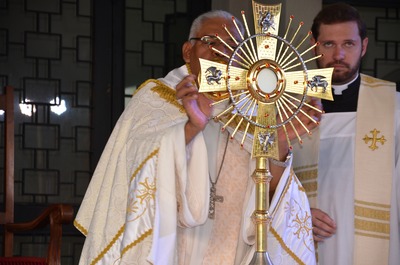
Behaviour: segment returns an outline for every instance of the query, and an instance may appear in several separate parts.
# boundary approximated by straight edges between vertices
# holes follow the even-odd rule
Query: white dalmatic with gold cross
[[[346,112],[328,113],[323,115],[320,128],[320,156],[318,166],[318,183],[317,206],[328,214],[336,221],[337,227],[336,234],[318,246],[318,255],[320,263],[325,265],[336,264],[350,265],[357,264],[388,264],[392,265],[399,264],[400,258],[400,194],[400,93],[395,91],[395,84],[367,76],[361,75],[360,94],[358,100],[357,112]]]

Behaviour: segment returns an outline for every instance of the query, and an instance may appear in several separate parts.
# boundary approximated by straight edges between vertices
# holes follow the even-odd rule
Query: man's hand
[[[326,213],[319,209],[315,208],[311,208],[312,221],[313,231],[313,235],[314,241],[319,242],[323,242],[324,240],[325,239],[330,237],[336,233],[336,224],[334,220]]]
[[[177,99],[182,101],[183,106],[185,109],[189,119],[185,126],[185,136],[186,144],[190,142],[198,133],[204,129],[208,122],[210,118],[212,111],[212,107],[211,105],[212,101],[202,94],[198,92],[198,88],[195,84],[196,76],[192,74],[185,77],[176,87],[176,95]]]

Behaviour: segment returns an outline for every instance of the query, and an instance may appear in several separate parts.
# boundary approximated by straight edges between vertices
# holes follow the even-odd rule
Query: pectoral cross
[[[222,203],[224,199],[223,196],[221,196],[216,194],[216,190],[215,183],[211,183],[210,193],[209,208],[209,212],[208,216],[210,219],[214,219],[215,217],[215,204],[216,202],[220,202]]]

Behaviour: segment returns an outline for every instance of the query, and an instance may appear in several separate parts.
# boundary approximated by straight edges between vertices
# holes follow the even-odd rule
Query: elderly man
[[[226,25],[235,38],[239,39],[239,35],[232,21],[232,15],[223,11],[211,11],[200,16],[192,24],[189,39],[182,47],[185,65],[173,70],[164,78],[146,81],[137,91],[119,120],[112,134],[94,174],[76,219],[75,226],[87,237],[79,264],[248,264],[254,255],[255,247],[255,229],[251,217],[254,210],[255,190],[251,175],[256,165],[246,142],[244,150],[239,140],[230,138],[229,129],[221,133],[221,124],[209,120],[218,110],[210,105],[211,101],[207,96],[198,92],[196,77],[200,71],[199,58],[221,61],[222,57],[208,46],[228,52],[222,43],[214,37],[216,33],[229,45],[235,46],[235,43],[221,25]],[[284,167],[272,164],[270,170],[274,177],[271,183],[271,193],[275,194],[271,203],[272,223],[268,239],[268,250],[275,264],[315,264],[314,247],[311,232],[310,211],[307,198],[296,177],[290,169],[290,159]],[[279,147],[283,161],[287,155],[287,140],[281,140]],[[310,123],[310,130],[317,125]]]

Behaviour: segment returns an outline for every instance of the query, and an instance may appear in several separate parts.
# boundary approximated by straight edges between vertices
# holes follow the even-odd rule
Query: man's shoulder
[[[133,96],[140,95],[144,93],[151,93],[151,92],[166,96],[170,97],[174,97],[176,93],[175,89],[174,89],[158,79],[149,79],[144,82],[137,88],[133,94]]]
[[[140,90],[144,90],[146,91],[150,89],[154,92],[156,92],[153,90],[163,91],[168,94],[176,96],[175,95],[176,91],[175,90],[176,85],[186,76],[190,73],[187,72],[189,71],[187,65],[183,65],[182,67],[176,68],[172,70],[164,77],[156,79],[149,79],[144,82],[139,86],[135,92],[139,92]]]
[[[137,94],[138,92],[142,92],[146,90],[150,89],[156,86],[163,85],[163,83],[156,79],[149,79],[140,84],[140,85],[135,91],[133,95]]]
[[[391,81],[386,80],[378,78],[364,74],[360,74],[361,76],[361,81],[368,84],[375,84],[380,85],[378,84],[385,85],[396,85],[396,83]]]
[[[153,93],[157,95],[154,99],[158,100],[159,99],[173,105],[178,108],[181,112],[185,112],[182,104],[177,100],[176,95],[176,90],[158,79],[150,79],[143,82],[135,92],[133,96],[138,97],[148,96],[150,92],[152,95]]]
[[[397,93],[400,93],[400,81],[396,82],[386,80],[363,74],[360,74],[361,78],[361,84],[365,86],[374,87],[387,87],[391,89],[395,89]]]

